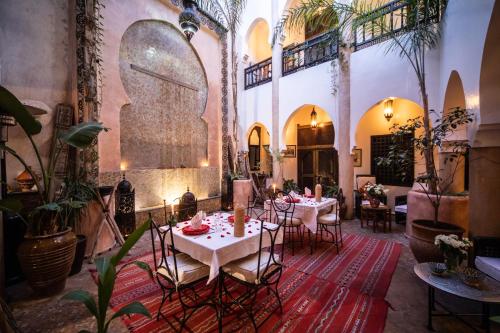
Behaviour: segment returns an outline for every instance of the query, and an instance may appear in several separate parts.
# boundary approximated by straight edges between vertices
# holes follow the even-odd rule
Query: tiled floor
[[[403,249],[386,298],[390,305],[385,332],[392,333],[409,332],[413,333],[426,332],[427,290],[425,284],[418,279],[413,272],[414,259],[408,247],[408,242],[403,233],[405,227],[395,224],[391,233],[373,233],[371,228],[361,228],[358,220],[344,222],[343,231],[347,233],[360,233],[372,237],[390,240],[404,244]],[[67,301],[61,300],[62,294],[48,299],[34,300],[30,298],[30,291],[23,283],[14,287],[9,288],[8,292],[15,316],[22,330],[27,333],[36,332],[76,332],[82,329],[94,330],[93,322],[82,305]],[[66,290],[81,288],[96,294],[96,288],[87,269],[93,265],[86,264],[81,273],[68,279]],[[455,319],[451,318],[439,318],[434,320],[434,327],[437,332],[451,332],[456,333],[473,331]],[[480,305],[437,294],[437,298],[460,311],[476,312],[480,310]],[[145,235],[131,252],[133,256],[149,251],[151,245],[149,236]],[[120,321],[116,319],[111,331],[120,333],[128,331]],[[492,332],[500,332],[500,327],[494,327]]]

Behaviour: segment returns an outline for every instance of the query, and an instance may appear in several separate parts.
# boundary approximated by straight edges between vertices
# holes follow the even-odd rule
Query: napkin
[[[306,196],[310,196],[311,194],[311,190],[307,187],[305,187],[304,192]]]
[[[295,198],[299,198],[300,196],[299,194],[292,190],[289,194],[291,197],[295,199]]]
[[[191,219],[190,224],[193,229],[198,229],[201,227],[203,219],[206,217],[206,213],[204,211],[200,211]]]

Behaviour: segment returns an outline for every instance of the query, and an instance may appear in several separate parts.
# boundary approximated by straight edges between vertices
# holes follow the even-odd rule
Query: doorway
[[[317,183],[326,184],[338,183],[338,154],[335,148],[333,148],[334,136],[333,122],[329,122],[315,128],[308,126],[297,126],[297,160],[298,184],[300,188],[309,187],[311,190]]]

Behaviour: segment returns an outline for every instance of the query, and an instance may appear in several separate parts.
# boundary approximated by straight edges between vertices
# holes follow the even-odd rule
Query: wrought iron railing
[[[308,40],[298,45],[292,45],[283,49],[282,58],[282,75],[285,76],[300,70],[314,66],[338,57],[339,36],[337,30],[333,30]]]
[[[272,81],[272,57],[251,66],[245,69],[245,89],[247,89]]]
[[[387,40],[391,34],[398,33],[403,33],[412,29],[417,22],[425,24],[439,22],[446,6],[446,0],[435,1],[425,0],[421,1],[419,6],[411,6],[407,0],[396,0],[386,4],[363,16],[356,19],[353,28],[355,41],[354,42],[355,51]]]

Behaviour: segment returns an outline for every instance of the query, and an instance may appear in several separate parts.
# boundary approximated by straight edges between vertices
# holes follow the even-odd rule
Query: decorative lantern
[[[393,100],[391,97],[384,102],[384,116],[388,122],[392,119],[393,115]]]
[[[192,192],[189,191],[189,187],[188,186],[187,191],[187,192],[182,195],[180,199],[179,206],[179,216],[178,220],[181,221],[185,221],[189,219],[190,219],[197,214],[197,200]]]
[[[115,202],[116,206],[115,211],[115,219],[122,234],[125,238],[129,235],[134,231],[136,227],[135,208],[135,189],[132,189],[132,185],[129,181],[125,179],[125,174],[123,174],[123,177],[117,187]]]
[[[317,128],[318,125],[317,120],[317,111],[316,113],[315,108],[314,106],[310,116],[311,118],[311,127],[313,128]]]
[[[199,30],[200,26],[200,20],[197,13],[197,5],[196,1],[192,0],[183,0],[184,11],[180,13],[179,18],[179,23],[184,33],[189,41],[190,41],[194,34]]]

